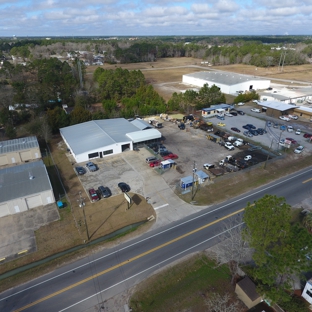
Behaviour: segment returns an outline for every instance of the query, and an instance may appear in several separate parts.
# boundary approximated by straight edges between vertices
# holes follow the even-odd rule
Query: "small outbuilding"
[[[196,181],[194,179],[193,181],[193,176],[186,176],[188,177],[184,177],[180,179],[180,187],[183,189],[185,189],[192,186],[194,184],[192,183]]]
[[[27,137],[16,139],[4,141],[0,141],[0,166],[5,166],[15,164],[19,164],[42,158],[41,157],[41,154],[38,141],[35,136],[30,136],[32,137]]]
[[[210,178],[208,174],[201,170],[199,170],[195,172],[195,180],[197,180],[199,184],[202,184],[203,183]]]
[[[254,283],[248,276],[245,276],[242,280],[237,283],[235,287],[235,292],[240,300],[246,305],[249,309],[257,305],[262,300],[258,293],[257,293],[255,284]]]
[[[175,162],[171,159],[166,160],[161,162],[161,167],[162,169],[166,169],[170,168],[175,165]]]
[[[53,191],[46,168],[42,160],[32,162],[11,167],[0,169],[1,184],[0,191],[0,217],[1,217],[26,211],[33,208],[50,204],[55,202]]]
[[[312,305],[312,278],[310,279],[306,282],[306,283],[305,287],[302,293],[302,297]]]

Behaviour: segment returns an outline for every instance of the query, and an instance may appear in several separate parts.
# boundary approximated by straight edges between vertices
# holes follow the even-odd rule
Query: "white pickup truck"
[[[234,150],[235,149],[233,145],[229,142],[227,142],[224,144],[225,148],[227,148],[229,150]]]

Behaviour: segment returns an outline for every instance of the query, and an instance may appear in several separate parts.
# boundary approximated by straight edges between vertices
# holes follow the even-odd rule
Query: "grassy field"
[[[236,300],[233,287],[230,283],[231,277],[227,266],[222,266],[216,267],[216,264],[204,254],[199,254],[166,269],[160,273],[149,278],[138,286],[135,293],[132,297],[129,304],[133,312],[152,312],[197,311],[195,312],[208,311],[205,302],[213,293],[223,294],[228,293],[232,294],[232,300]]]

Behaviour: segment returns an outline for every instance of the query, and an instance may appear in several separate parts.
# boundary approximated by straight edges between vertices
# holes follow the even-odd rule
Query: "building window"
[[[112,149],[110,150],[103,151],[103,155],[106,155],[113,154],[113,150]]]
[[[308,289],[306,292],[307,296],[308,294],[312,299],[312,291],[311,293]]]
[[[90,159],[94,158],[99,157],[99,153],[97,152],[89,154],[88,155],[89,159]]]

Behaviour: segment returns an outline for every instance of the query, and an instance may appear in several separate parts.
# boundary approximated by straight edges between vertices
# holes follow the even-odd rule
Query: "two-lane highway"
[[[0,297],[0,311],[85,311],[89,308],[104,301],[143,280],[153,272],[188,254],[206,249],[217,242],[217,238],[223,230],[223,221],[242,212],[248,201],[252,202],[262,197],[266,194],[270,194],[285,197],[290,205],[294,205],[311,196],[312,174],[312,168],[307,168],[301,171],[218,205],[203,210],[184,219],[161,228],[154,230],[128,242],[89,256],[74,263],[66,265],[46,275],[2,293]],[[221,188],[220,196],[222,199],[223,193]]]

